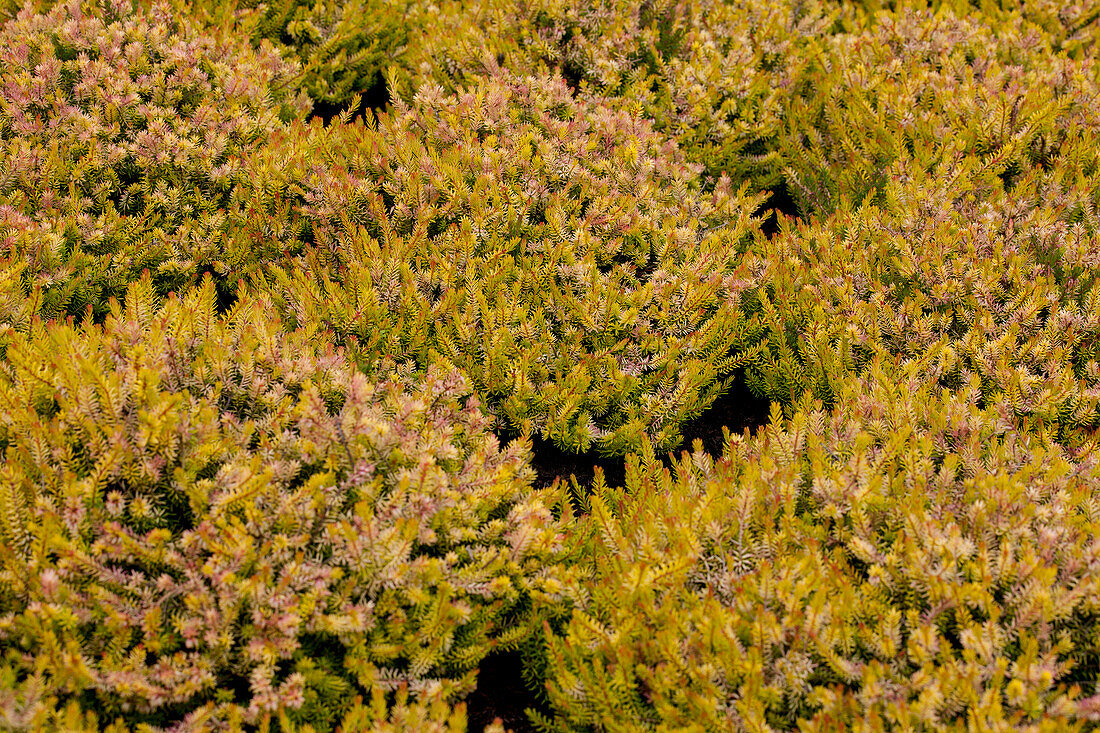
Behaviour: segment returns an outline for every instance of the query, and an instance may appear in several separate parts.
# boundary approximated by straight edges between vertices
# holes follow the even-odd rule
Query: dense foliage
[[[307,155],[320,158],[300,195],[315,244],[297,268],[277,275],[270,283],[298,324],[322,323],[355,342],[363,359],[407,355],[422,368],[443,361],[462,369],[506,430],[535,431],[569,450],[617,453],[640,446],[644,435],[664,449],[680,443],[679,425],[708,407],[734,370],[758,354],[754,323],[727,296],[731,282],[746,276],[735,267],[755,228],[750,214],[760,201],[731,190],[726,179],[704,195],[695,169],[641,118],[574,99],[561,78],[492,76],[459,95],[446,95],[437,88],[423,87],[410,107],[401,104],[372,122],[313,132],[314,144],[300,145],[296,135],[264,154],[276,159]]]
[[[186,5],[192,13],[204,11],[214,18],[224,18],[226,11],[232,10],[232,23],[237,33],[248,36],[254,46],[261,47],[266,41],[286,58],[298,61],[302,67],[293,81],[315,102],[326,107],[345,107],[358,95],[374,91],[384,84],[383,75],[391,65],[400,65],[411,55],[409,47],[422,31],[417,21],[422,12],[421,4],[410,0],[278,0],[260,3],[255,0],[245,0],[239,3],[203,2]]]
[[[922,363],[922,382],[953,391],[978,383],[980,405],[996,407],[1020,428],[1049,440],[1081,442],[1100,426],[1100,273],[1093,221],[1071,221],[1094,189],[1081,186],[1065,209],[1053,206],[1059,192],[1049,187],[1036,189],[1034,181],[1020,182],[1018,191],[1029,189],[1030,196],[1016,198],[999,191],[999,183],[983,187],[963,169],[946,182],[920,176],[888,187],[889,206],[846,209],[821,220],[790,227],[752,252],[768,334],[768,356],[749,368],[749,383],[773,399],[792,404],[807,390],[831,405],[838,404],[838,389],[878,355],[906,357]]]
[[[776,185],[782,169],[775,156],[793,72],[804,64],[807,41],[833,30],[837,12],[815,1],[794,3],[759,0],[656,0],[638,3],[626,0],[592,3],[581,0],[476,0],[442,5],[446,8],[460,5],[462,11],[440,12],[435,20],[447,31],[429,36],[424,42],[429,60],[419,66],[426,78],[453,89],[500,66],[525,75],[555,70],[575,88],[576,96],[642,114],[652,120],[657,131],[677,141],[691,161],[700,165],[713,180],[726,173],[736,184],[748,179],[757,188]]]
[[[119,296],[147,268],[161,292],[195,283],[207,271],[221,276],[244,271],[278,250],[240,237],[228,243],[225,230],[246,225],[250,214],[232,194],[241,177],[240,155],[261,145],[283,120],[303,115],[309,106],[303,95],[280,85],[296,69],[268,47],[258,52],[231,34],[214,35],[164,5],[135,9],[122,0],[95,14],[74,0],[40,16],[25,11],[0,30],[0,295],[7,319],[24,328],[35,312],[45,317],[82,315],[89,305],[97,319],[105,315],[109,298]]]
[[[919,365],[876,364],[869,377],[848,384],[836,411],[807,403],[788,421],[777,410],[770,425],[753,437],[732,435],[720,460],[698,451],[666,468],[650,454],[631,459],[623,488],[596,487],[578,531],[590,534],[595,573],[567,628],[548,637],[548,685],[556,717],[543,723],[551,730],[802,730],[966,730],[975,723],[991,730],[1009,720],[1026,730],[1080,730],[1099,718],[1100,609],[1099,463],[1095,450],[1074,455],[1019,435],[993,408],[980,409],[977,384],[954,396],[923,384]]]
[[[884,183],[896,171],[917,167],[943,175],[943,166],[961,160],[978,160],[1011,188],[1019,178],[1033,171],[1049,171],[1062,155],[1086,152],[1097,123],[1097,71],[1092,59],[1075,60],[1051,53],[1050,41],[1018,17],[991,27],[979,19],[908,10],[877,15],[873,24],[852,33],[814,39],[807,46],[807,61],[792,77],[791,93],[785,103],[784,128],[777,150],[784,167],[784,179],[803,212],[829,213],[846,202],[856,205],[868,198],[879,201]]]
[[[22,731],[466,731],[494,660],[521,657],[531,692],[530,727],[548,731],[1100,731],[1100,80],[1097,3],[1047,0],[439,0],[65,0],[0,1],[0,492],[0,728]],[[664,455],[701,423],[720,433],[713,406],[736,386],[772,404],[756,433],[728,434],[717,450]],[[550,453],[622,461],[623,481],[533,482]]]
[[[330,346],[303,331],[284,332],[266,300],[247,298],[222,319],[216,316],[211,282],[158,310],[147,278],[128,289],[125,308],[115,306],[104,325],[38,324],[26,335],[7,332],[5,369],[0,373],[0,450],[4,460],[0,614],[1,677],[16,690],[1,712],[8,721],[29,720],[49,728],[52,707],[73,700],[110,719],[196,726],[288,720],[327,729],[349,709],[355,695],[404,686],[450,699],[470,688],[477,663],[491,650],[522,640],[534,601],[557,599],[563,589],[553,567],[562,539],[548,508],[529,488],[532,475],[520,442],[501,450],[460,373],[432,370],[412,386],[397,376],[373,383]]]

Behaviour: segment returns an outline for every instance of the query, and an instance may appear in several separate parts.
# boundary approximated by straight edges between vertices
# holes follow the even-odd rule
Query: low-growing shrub
[[[139,6],[147,10],[158,5],[170,5],[176,13],[203,28],[205,32],[222,32],[248,43],[258,52],[270,51],[295,64],[295,71],[272,83],[272,91],[277,94],[290,90],[305,92],[313,103],[313,112],[331,116],[347,108],[357,95],[367,95],[380,106],[385,103],[384,74],[391,66],[406,78],[423,38],[433,30],[420,21],[434,6],[412,0],[276,0],[267,3],[256,0],[126,0],[126,7]],[[14,18],[22,9],[43,14],[71,0],[0,0],[0,21]],[[85,12],[98,16],[109,9],[113,0],[80,0]]]
[[[1048,9],[1036,13],[1047,19],[1036,26],[1034,9],[990,8],[988,13],[974,13],[962,3],[936,3],[936,13],[910,3],[862,14],[852,4],[693,0],[598,4],[553,0],[535,3],[487,0],[442,5],[434,22],[449,29],[424,37],[420,75],[404,86],[409,96],[428,79],[452,89],[502,67],[523,75],[555,69],[571,82],[578,96],[635,111],[651,119],[656,130],[676,140],[687,157],[715,179],[724,174],[757,190],[789,191],[802,214],[831,212],[844,200],[855,203],[880,192],[892,162],[913,160],[929,168],[960,154],[993,160],[1009,184],[1029,167],[1046,168],[1076,140],[1075,128],[1084,120],[1095,128],[1096,72],[1091,58],[1063,47],[1071,41],[1053,25],[1090,34],[1096,13],[1067,7],[1055,24]]]
[[[994,0],[607,0],[273,0],[30,0],[16,16],[0,3],[0,219],[0,728],[31,731],[465,730],[464,702],[485,656],[502,649],[525,657],[524,678],[542,685],[540,729],[570,731],[1095,730],[1100,724],[1100,81],[1094,58],[1100,14],[1092,4]],[[722,457],[696,452],[665,465],[657,458],[742,375],[748,390],[775,403],[770,424],[755,435],[727,436]],[[568,453],[627,454],[624,485],[534,489],[530,459],[529,433]],[[754,213],[788,195],[800,215],[763,234]],[[354,121],[339,108],[384,105],[383,75],[394,104]]]
[[[258,248],[254,242],[224,235],[229,228],[247,228],[251,212],[234,204],[233,191],[243,175],[239,156],[262,143],[285,120],[303,116],[310,104],[303,95],[279,87],[296,70],[268,46],[256,51],[243,39],[201,27],[162,4],[147,7],[120,0],[94,11],[73,0],[41,15],[26,10],[0,27],[0,263],[9,293],[34,300],[42,316],[82,315],[89,305],[96,319],[106,316],[108,298],[119,295],[148,268],[161,294],[197,281],[207,271],[232,282],[279,248],[267,240]],[[250,201],[251,206],[276,206],[276,202]]]
[[[752,318],[743,314],[730,294],[742,278],[739,259],[757,225],[750,215],[761,199],[733,191],[724,179],[711,193],[701,193],[697,170],[643,119],[573,98],[562,78],[500,76],[453,96],[423,88],[412,106],[399,105],[373,123],[351,125],[289,136],[290,144],[267,152],[276,159],[310,156],[313,173],[300,187],[313,237],[310,256],[258,286],[275,294],[287,317],[301,325],[322,324],[350,344],[364,364],[379,356],[414,359],[421,370],[437,362],[462,368],[504,432],[536,431],[566,450],[622,453],[646,435],[662,449],[679,443],[679,424],[706,409],[738,368],[760,351]]]
[[[369,702],[353,700],[349,712],[340,720],[339,731],[370,731],[374,733],[405,733],[412,730],[421,733],[467,733],[468,728],[464,702],[449,703],[441,690],[410,698],[407,686],[400,685],[391,699],[381,688],[375,688]],[[57,700],[32,697],[34,704],[30,706],[26,697],[17,700],[10,689],[0,681],[0,723],[8,731],[64,731],[70,733],[150,733],[149,725],[130,726],[120,717],[105,726],[94,712],[82,709],[74,700],[62,708],[57,706]],[[226,721],[198,720],[171,728],[171,730],[206,731],[217,729],[238,733],[256,728],[245,723],[244,716],[230,716]],[[309,733],[327,728],[322,720],[319,728],[308,722],[298,725],[285,715],[278,719],[277,730]],[[504,733],[500,728],[486,727],[486,733]]]
[[[862,372],[875,355],[920,360],[928,383],[956,390],[978,379],[982,406],[995,406],[1024,430],[1072,445],[1092,439],[1100,422],[1100,260],[1097,253],[1094,176],[1069,176],[1059,184],[1042,171],[1022,177],[1014,194],[1005,194],[995,176],[980,176],[973,160],[938,175],[911,171],[909,178],[889,184],[882,206],[845,207],[832,216],[788,226],[771,240],[760,239],[744,263],[758,277],[745,296],[766,327],[767,352],[746,367],[746,381],[755,393],[793,406],[807,390],[833,408],[843,382]]]
[[[415,45],[419,37],[433,31],[418,22],[424,11],[423,3],[412,0],[274,0],[270,2],[244,0],[234,7],[235,33],[246,35],[257,49],[268,41],[285,59],[295,59],[301,66],[292,81],[293,86],[307,93],[319,109],[343,110],[349,107],[357,95],[371,94],[375,103],[385,102],[383,74],[389,67],[402,68],[410,45]],[[215,2],[185,3],[186,11],[212,22],[225,13],[226,4]]]
[[[151,281],[146,278],[128,289],[125,308],[115,304],[104,325],[36,322],[28,335],[6,329],[0,383],[0,711],[6,721],[50,721],[64,714],[193,730],[242,724],[330,728],[353,710],[354,698],[404,687],[419,695],[452,700],[473,688],[477,665],[488,652],[519,644],[537,619],[538,604],[562,599],[562,579],[555,570],[562,532],[542,494],[532,491],[527,445],[516,441],[501,450],[462,375],[433,368],[412,379],[393,366],[387,379],[372,382],[314,332],[285,332],[263,296],[248,296],[223,318],[216,317],[212,282],[157,309]]]
[[[979,15],[993,26],[1010,23],[1021,17],[1041,30],[1049,40],[1054,51],[1076,58],[1093,54],[1100,31],[1100,10],[1091,2],[1066,2],[1062,0],[929,0],[923,4],[894,0],[859,0],[858,4],[868,11],[896,10],[900,7],[924,5],[933,10],[947,9],[959,16]]]
[[[1048,38],[1018,17],[1007,17],[997,23],[980,14],[957,17],[946,11],[935,14],[908,8],[876,14],[851,32],[808,39],[803,50],[805,60],[792,75],[790,91],[784,96],[783,130],[775,143],[785,181],[802,214],[828,214],[846,202],[856,206],[866,198],[878,202],[896,161],[902,170],[919,167],[932,172],[960,158],[976,158],[1000,176],[1010,190],[1018,177],[1031,170],[1048,171],[1080,145],[1087,149],[1091,140],[1081,140],[1082,129],[1094,132],[1100,125],[1094,100],[1098,91],[1096,66],[1091,59],[1074,61],[1053,52]]]
[[[417,74],[403,87],[408,95],[430,80],[454,90],[502,67],[522,76],[555,71],[569,81],[580,97],[640,113],[652,120],[655,130],[676,140],[688,160],[701,166],[712,180],[727,174],[736,186],[748,181],[755,191],[777,186],[782,172],[774,155],[783,126],[784,101],[794,73],[805,60],[802,50],[810,39],[841,28],[840,11],[825,3],[764,0],[674,0],[591,2],[579,0],[455,0],[443,3],[428,22],[446,29],[431,33],[420,43],[421,64],[408,64]]]
[[[554,714],[541,720],[542,730],[579,731],[685,730],[690,731],[1008,730],[1061,731],[1092,729],[1100,716],[1100,506],[1095,491],[1100,473],[1096,451],[1071,452],[1016,430],[993,410],[977,408],[977,384],[955,395],[923,383],[919,368],[881,362],[859,384],[851,383],[834,412],[807,403],[787,422],[774,410],[772,423],[755,436],[728,436],[725,455],[717,461],[698,450],[666,469],[652,454],[629,457],[625,487],[610,489],[597,480],[589,514],[577,531],[589,537],[592,574],[573,618],[561,631],[548,630],[542,666]]]

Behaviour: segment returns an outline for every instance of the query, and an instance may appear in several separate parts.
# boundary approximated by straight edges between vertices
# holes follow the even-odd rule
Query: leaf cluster
[[[115,304],[104,325],[37,324],[28,335],[10,332],[0,384],[1,516],[0,677],[4,680],[3,719],[46,726],[71,703],[105,721],[161,726],[310,725],[324,731],[350,713],[356,697],[407,689],[426,705],[433,694],[445,703],[472,689],[477,664],[487,653],[518,643],[538,617],[536,605],[565,598],[561,579],[554,569],[564,541],[547,497],[532,491],[527,445],[518,442],[501,449],[462,374],[435,369],[414,379],[397,369],[370,382],[332,344],[304,331],[286,332],[267,298],[246,296],[224,317],[216,315],[212,281],[159,307],[148,277],[129,287],[125,306]]]
[[[503,73],[454,96],[424,87],[411,105],[399,104],[373,121],[315,131],[312,144],[269,148],[272,158],[319,158],[300,196],[314,241],[308,254],[262,281],[297,325],[325,324],[368,362],[383,356],[413,358],[421,370],[439,362],[462,369],[504,431],[537,433],[568,450],[621,454],[647,436],[663,449],[680,442],[679,425],[707,408],[728,382],[728,377],[761,350],[753,316],[742,311],[736,284],[747,277],[737,264],[757,225],[751,214],[760,201],[722,183],[703,194],[696,169],[641,118],[575,99],[560,76],[520,78]]]
[[[976,407],[976,388],[960,398],[922,384],[918,369],[882,361],[830,411],[808,401],[788,420],[775,410],[770,424],[754,436],[729,434],[720,459],[697,449],[666,467],[650,452],[631,458],[621,489],[598,483],[576,531],[589,537],[593,574],[567,627],[545,633],[548,691],[555,714],[538,719],[543,730],[971,730],[974,725],[1037,731],[1088,730],[1096,709],[1098,535],[1095,488],[1100,468],[1095,450],[1072,454],[1016,432],[994,410]]]
[[[40,15],[26,10],[0,28],[0,271],[8,322],[25,329],[31,317],[83,316],[89,305],[96,320],[106,316],[108,299],[118,296],[148,268],[161,294],[196,283],[204,272],[241,274],[269,252],[226,246],[226,230],[243,227],[249,216],[232,194],[242,175],[240,156],[260,145],[287,119],[303,115],[309,103],[300,92],[280,90],[280,83],[296,69],[270,49],[255,51],[242,39],[212,31],[161,3],[148,8],[121,2],[99,11],[71,1]]]

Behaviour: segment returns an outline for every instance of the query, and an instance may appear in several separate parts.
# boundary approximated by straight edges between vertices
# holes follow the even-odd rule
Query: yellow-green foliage
[[[250,213],[236,206],[232,193],[241,176],[240,154],[262,143],[284,118],[302,116],[309,103],[299,92],[279,87],[295,69],[270,49],[254,51],[245,40],[200,27],[161,4],[142,9],[122,0],[99,12],[74,0],[43,15],[26,11],[0,28],[0,273],[0,298],[6,303],[28,300],[27,306],[0,315],[24,329],[31,312],[48,317],[83,314],[90,305],[96,318],[105,316],[108,298],[119,296],[147,267],[162,293],[197,281],[204,271],[239,276],[278,248],[226,246],[225,229],[246,227]]]
[[[147,278],[128,289],[125,308],[114,306],[104,325],[36,324],[28,335],[7,330],[0,382],[0,511],[3,545],[0,557],[0,672],[7,720],[37,720],[72,702],[108,721],[121,717],[129,724],[211,726],[241,721],[252,727],[283,719],[328,730],[359,696],[407,685],[414,692],[451,698],[472,689],[477,664],[489,651],[514,645],[526,636],[538,603],[558,601],[562,587],[554,569],[561,535],[542,496],[532,493],[526,446],[518,442],[500,449],[461,374],[433,369],[420,376],[371,381],[315,333],[283,331],[264,296],[247,296],[224,318],[216,317],[212,282],[159,308]]]
[[[846,3],[698,0],[592,3],[569,0],[542,0],[537,3],[483,0],[442,5],[434,22],[448,29],[424,36],[420,83],[430,79],[454,87],[501,66],[525,74],[554,69],[576,86],[578,96],[637,111],[654,121],[654,129],[677,140],[689,159],[704,166],[707,173],[771,189],[784,183],[804,211],[830,212],[842,199],[856,202],[881,188],[887,168],[898,158],[912,158],[927,166],[960,154],[995,157],[1008,179],[1030,166],[1050,167],[1083,116],[1095,116],[1096,75],[1091,57],[1079,51],[1100,13],[1079,7],[1050,8],[1034,2],[1021,13],[1007,7],[983,16],[936,2],[937,13],[915,2],[865,16]],[[1054,53],[1069,43],[1079,52]]]
[[[33,0],[0,28],[0,729],[47,731],[461,731],[480,662],[497,649],[519,649],[543,707],[535,722],[559,731],[1100,731],[1100,88],[1097,3],[1048,0],[606,0],[246,0],[224,4],[206,0]],[[754,435],[727,436],[722,456],[696,451],[668,464],[658,459],[700,415],[704,434],[731,416],[705,412],[738,379],[773,404],[770,423]],[[625,482],[535,491],[527,441],[502,441],[535,432],[567,451],[627,455]],[[383,73],[393,106],[355,121],[331,113],[378,89]],[[801,216],[762,227],[754,214],[765,200]]]
[[[1062,0],[931,0],[927,3],[910,0],[858,0],[859,5],[872,12],[887,9],[894,10],[900,7],[927,7],[937,10],[949,10],[957,15],[978,14],[993,27],[1005,22],[1012,22],[1021,17],[1041,30],[1056,50],[1077,58],[1094,54],[1100,28],[1100,8],[1094,2],[1066,2]]]
[[[877,354],[900,356],[920,362],[925,381],[955,390],[977,380],[982,404],[994,407],[1032,434],[1070,442],[1086,439],[1100,424],[1100,260],[1095,242],[1096,225],[1093,178],[1071,178],[1060,190],[1039,173],[1025,177],[1017,186],[1018,199],[973,173],[974,166],[958,165],[939,181],[916,171],[908,182],[890,185],[883,207],[849,208],[814,222],[789,227],[769,241],[760,241],[745,267],[759,274],[756,291],[768,331],[768,354],[749,366],[747,378],[756,391],[791,405],[807,390],[834,406],[838,388]]]
[[[1021,20],[1008,18],[993,27],[979,18],[957,18],[948,13],[907,10],[874,15],[873,22],[851,33],[812,39],[805,46],[806,61],[792,77],[792,87],[785,100],[784,129],[777,147],[787,184],[803,212],[829,213],[846,201],[856,205],[868,196],[875,198],[894,169],[916,167],[930,171],[959,158],[976,157],[1001,176],[1009,188],[1023,172],[1050,169],[1061,156],[1091,143],[1081,136],[1097,128],[1097,71],[1092,59],[1076,61],[1052,53],[1048,40]]]
[[[122,7],[139,6],[148,9],[159,4],[173,7],[175,11],[210,30],[218,29],[234,37],[235,42],[247,41],[260,53],[273,51],[287,61],[296,62],[295,72],[273,85],[274,92],[290,89],[304,92],[314,102],[343,109],[358,95],[383,85],[383,73],[392,66],[402,72],[402,79],[410,75],[404,68],[416,65],[424,36],[433,30],[422,21],[434,6],[415,0],[276,0],[269,2],[254,0],[122,0]],[[60,5],[67,5],[73,0],[0,0],[0,19],[13,18],[22,9],[45,13]],[[117,0],[78,0],[88,13],[100,14],[118,4]]]
[[[702,193],[695,169],[641,118],[573,99],[561,78],[502,76],[452,96],[424,87],[412,106],[399,105],[376,122],[314,132],[312,150],[299,144],[268,150],[273,158],[308,154],[319,158],[301,196],[314,239],[311,257],[261,287],[275,289],[286,311],[300,325],[319,324],[356,343],[355,352],[368,362],[382,355],[413,358],[422,369],[438,362],[462,368],[504,430],[534,430],[567,449],[623,453],[647,435],[662,449],[680,442],[679,424],[708,407],[736,369],[759,353],[752,317],[742,313],[731,293],[747,275],[736,266],[755,226],[749,215],[759,202],[720,183],[712,193]]]
[[[399,685],[391,700],[381,688],[374,688],[369,704],[357,699],[338,723],[341,731],[370,731],[374,733],[464,733],[468,730],[464,703],[449,703],[442,691],[430,691],[411,699],[406,685]],[[18,701],[10,693],[11,680],[0,679],[0,721],[6,730],[27,730],[45,733],[60,731],[67,733],[147,733],[155,728],[142,724],[130,727],[121,717],[104,726],[95,712],[84,710],[74,701],[59,709],[56,699],[43,700],[39,698],[36,706],[27,707],[25,698]],[[298,724],[286,714],[275,717],[274,728],[289,733],[315,733],[326,728],[315,721]],[[220,730],[236,733],[254,729],[241,715],[217,722]],[[195,725],[184,730],[208,730],[215,721],[197,720]],[[486,727],[486,733],[504,733],[500,728]],[[19,714],[11,715],[14,709],[20,709]]]
[[[659,132],[676,140],[689,160],[702,166],[710,177],[729,175],[737,185],[747,179],[759,188],[777,185],[781,171],[774,156],[793,72],[804,63],[807,40],[831,31],[839,13],[819,2],[791,2],[787,0],[615,0],[593,3],[582,0],[454,0],[442,3],[430,23],[442,29],[424,36],[420,75],[413,82],[437,81],[450,89],[492,72],[498,65],[524,75],[556,70],[577,88],[577,96],[644,114]]]
[[[417,22],[423,12],[422,3],[415,0],[273,0],[269,2],[246,0],[230,4],[204,1],[179,4],[184,10],[201,18],[220,20],[231,14],[234,32],[248,37],[257,49],[269,42],[284,58],[299,61],[301,69],[294,79],[294,86],[306,92],[313,101],[344,108],[356,96],[383,84],[383,73],[391,66],[400,67],[409,55],[408,50],[422,34],[432,32]]]
[[[630,460],[622,489],[596,486],[581,531],[590,537],[593,575],[584,588],[585,599],[564,630],[548,634],[547,685],[556,716],[543,726],[552,730],[832,731],[865,730],[1082,730],[1100,713],[1096,685],[1100,678],[1100,506],[1096,494],[1100,468],[1095,451],[1070,454],[1037,438],[1022,436],[993,410],[977,408],[978,390],[973,385],[958,396],[923,385],[919,369],[877,362],[870,377],[846,388],[835,411],[808,404],[787,422],[775,411],[770,425],[753,437],[729,436],[722,460],[697,451],[667,469],[650,455]]]

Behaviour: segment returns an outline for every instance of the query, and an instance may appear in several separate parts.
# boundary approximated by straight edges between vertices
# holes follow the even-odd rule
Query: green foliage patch
[[[1097,485],[1100,469],[1095,450],[1072,455],[1014,431],[994,410],[977,408],[977,389],[956,396],[924,385],[918,369],[877,363],[871,376],[847,387],[836,411],[807,403],[788,421],[776,410],[771,424],[753,437],[731,435],[719,460],[698,449],[666,468],[649,452],[630,459],[625,486],[611,489],[598,480],[577,531],[589,535],[593,575],[584,584],[583,600],[564,629],[547,632],[546,677],[555,716],[539,720],[543,730],[577,731],[616,730],[972,730],[974,725],[1040,731],[1089,730],[1097,714],[1098,592],[1100,588]]]
[[[784,101],[784,133],[776,144],[786,183],[799,204],[800,213],[828,214],[847,203],[856,206],[866,200],[879,204],[886,181],[898,171],[919,168],[943,177],[945,166],[973,158],[1000,177],[1007,190],[1029,171],[1049,172],[1064,155],[1088,150],[1090,136],[1096,128],[1097,73],[1093,59],[1074,60],[1051,52],[1050,41],[1017,16],[992,26],[985,18],[905,9],[892,13],[882,12],[853,32],[811,39],[805,46],[805,61],[792,76],[790,92]]]
[[[120,2],[99,13],[70,1],[43,15],[25,11],[0,29],[0,277],[6,320],[25,329],[34,314],[46,317],[83,316],[89,305],[96,320],[105,317],[108,299],[118,296],[148,268],[161,294],[196,283],[204,272],[239,276],[274,251],[269,248],[227,246],[226,230],[247,227],[249,212],[234,205],[233,189],[241,180],[241,155],[260,145],[287,119],[303,115],[309,103],[298,91],[279,90],[280,82],[296,70],[269,48],[256,52],[243,39],[213,33],[162,4],[147,9]]]
[[[920,365],[925,383],[953,391],[978,385],[980,405],[993,407],[1029,435],[1074,446],[1094,439],[1100,420],[1100,263],[1095,246],[1095,219],[1093,178],[1070,175],[1058,182],[1043,173],[1028,174],[1011,194],[1004,193],[997,178],[971,161],[948,169],[953,175],[935,179],[919,171],[888,187],[884,206],[849,207],[833,216],[788,228],[769,241],[760,241],[751,256],[757,273],[768,346],[767,355],[748,367],[749,385],[770,398],[793,406],[807,390],[830,405],[839,405],[839,389],[877,356],[900,357]]]

